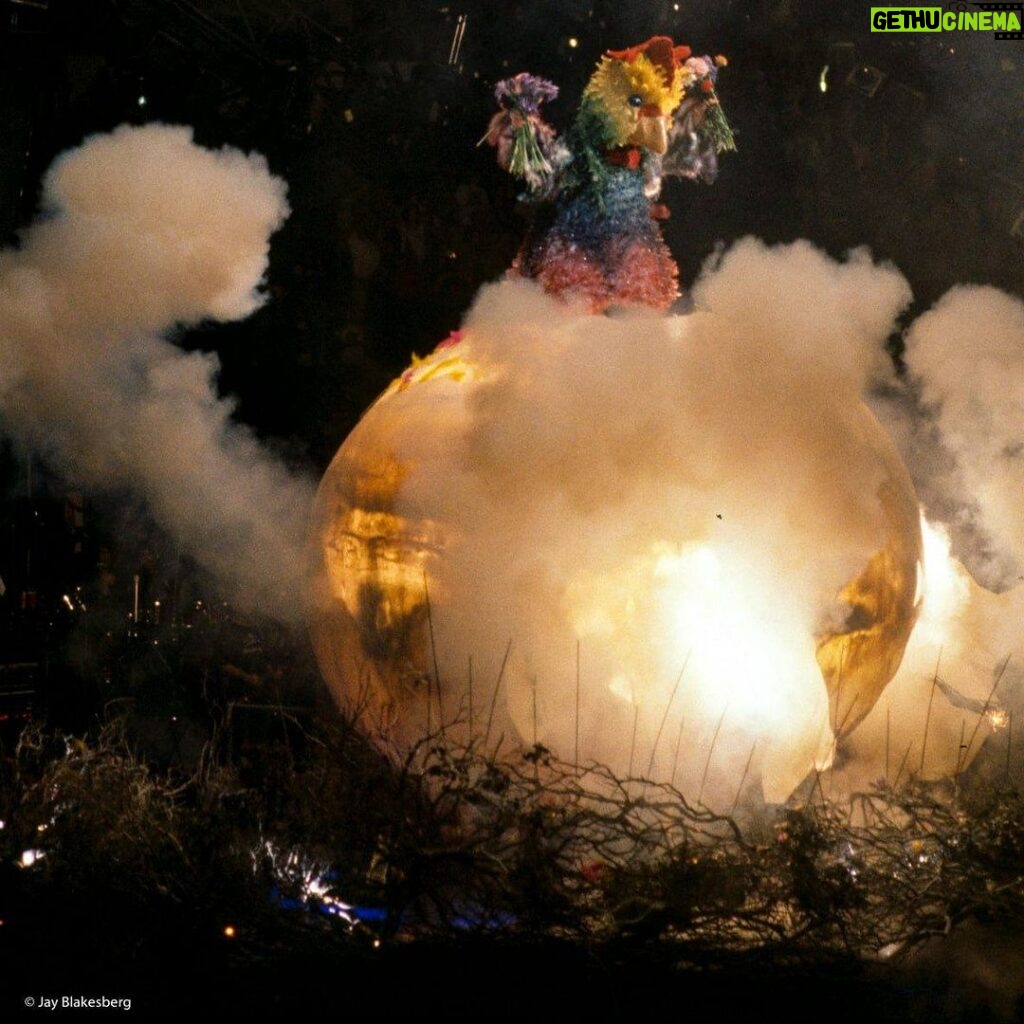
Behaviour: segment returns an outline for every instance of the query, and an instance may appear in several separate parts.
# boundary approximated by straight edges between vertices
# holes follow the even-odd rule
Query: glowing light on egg
[[[312,522],[317,604],[311,635],[322,670],[334,694],[384,745],[399,749],[438,729],[461,742],[544,745],[566,760],[591,761],[674,785],[712,807],[729,809],[743,785],[760,783],[768,800],[783,800],[814,767],[828,764],[836,742],[865,716],[897,668],[916,616],[921,539],[914,491],[895,449],[854,388],[847,392],[783,352],[760,364],[746,329],[711,315],[606,317],[587,315],[541,295],[532,284],[505,282],[483,296],[465,331],[413,366],[380,397],[342,445],[320,487]]]

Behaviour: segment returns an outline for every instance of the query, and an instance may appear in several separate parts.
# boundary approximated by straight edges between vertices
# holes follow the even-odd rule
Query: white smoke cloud
[[[637,312],[595,318],[545,296],[530,282],[506,281],[481,290],[448,377],[449,348],[426,360],[423,380],[378,402],[343,447],[320,495],[319,526],[330,534],[328,564],[352,551],[353,533],[338,532],[357,472],[385,454],[399,468],[397,492],[387,509],[410,529],[406,589],[415,601],[430,573],[434,648],[449,712],[466,702],[467,656],[474,658],[477,708],[489,703],[508,639],[514,643],[498,703],[510,716],[499,728],[571,755],[576,724],[574,644],[580,640],[583,690],[579,718],[582,750],[621,771],[642,767],[720,800],[734,798],[742,771],[760,772],[771,798],[783,796],[822,754],[812,724],[827,712],[811,639],[829,627],[828,602],[865,564],[893,524],[879,511],[879,486],[904,473],[882,430],[857,411],[870,396],[915,478],[929,519],[959,528],[972,571],[1016,565],[1021,547],[1024,350],[1021,303],[993,289],[956,289],[907,331],[908,380],[897,378],[885,347],[912,295],[902,274],[859,249],[837,263],[807,242],[771,247],[749,237],[709,260],[693,289],[697,312],[684,318]],[[870,716],[848,737],[832,795],[884,778],[941,777],[968,765],[999,725],[998,710],[1021,704],[1020,588],[1001,595],[978,585],[950,553],[947,534],[927,525],[922,609],[900,668]],[[323,625],[314,631],[327,675],[343,694],[345,674],[365,685],[367,664],[358,658],[358,631],[335,635]],[[744,702],[752,719],[775,718],[782,744],[751,757],[751,732],[742,721]],[[429,717],[407,690],[404,718],[413,735]],[[717,631],[710,656],[696,655],[687,633]],[[730,720],[718,735],[714,727],[726,703]],[[710,745],[717,744],[710,780],[705,780]],[[674,681],[685,662],[688,670],[675,698]]]
[[[773,799],[783,798],[831,749],[828,697],[814,653],[816,632],[843,612],[834,599],[843,586],[862,571],[895,527],[879,497],[883,484],[911,490],[892,448],[861,402],[867,382],[890,375],[883,346],[911,292],[899,273],[860,250],[838,264],[806,242],[772,248],[748,238],[709,264],[693,291],[698,312],[684,318],[647,312],[595,317],[543,294],[533,282],[507,281],[484,288],[466,319],[466,340],[426,361],[426,378],[380,400],[349,438],[323,484],[318,513],[328,564],[346,566],[327,586],[364,625],[388,618],[388,607],[358,610],[360,587],[376,570],[422,598],[425,567],[430,579],[434,645],[448,714],[467,703],[467,658],[474,657],[477,708],[489,705],[508,639],[514,642],[498,702],[511,721],[493,728],[573,757],[578,719],[582,757],[668,779],[726,808],[735,797],[755,738],[767,735],[751,765]],[[348,516],[361,488],[354,466],[373,477],[384,459],[397,466],[395,495],[382,508],[407,530],[407,554],[387,553],[378,515]],[[357,698],[367,665],[341,663],[358,650],[358,635],[323,624],[315,633],[325,670],[339,690]],[[406,687],[405,736],[424,726],[427,712]],[[582,693],[577,720],[574,678],[576,641],[580,643]],[[446,377],[443,361],[454,356],[466,364]],[[910,532],[916,536],[916,504],[909,498]]]
[[[1017,584],[1024,564],[1024,517],[1021,512],[1024,499],[1024,301],[990,287],[957,286],[913,324],[906,337],[906,361],[926,411],[933,418],[940,442],[955,462],[961,522],[972,526],[987,542],[989,558],[971,567],[999,589]]]
[[[289,213],[284,182],[271,175],[263,158],[230,149],[210,151],[194,145],[190,129],[155,124],[96,136],[59,158],[45,177],[41,218],[23,234],[19,248],[0,253],[0,427],[21,445],[36,451],[77,485],[91,489],[129,489],[143,498],[157,523],[218,578],[232,600],[286,618],[299,615],[301,552],[312,488],[271,457],[246,428],[232,420],[233,403],[217,393],[218,360],[214,354],[182,351],[165,337],[172,330],[206,320],[229,321],[247,316],[264,301],[259,289],[267,264],[270,237]]]
[[[1012,728],[1024,719],[1024,589],[1019,584],[1024,548],[1024,302],[992,287],[956,286],[911,325],[905,335],[909,386],[877,407],[900,446],[921,495],[925,516],[936,525],[926,530],[925,597],[922,614],[897,675],[870,716],[851,738],[853,760],[845,769],[846,785],[859,788],[887,775],[891,783],[899,772],[939,779],[967,766],[986,742],[998,775],[1005,775]]]

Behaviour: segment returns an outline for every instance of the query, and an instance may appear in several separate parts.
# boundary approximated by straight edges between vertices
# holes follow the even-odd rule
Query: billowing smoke
[[[1024,721],[1024,589],[1019,585],[1024,546],[1024,302],[990,287],[956,286],[911,325],[906,335],[907,386],[897,401],[887,403],[881,410],[903,450],[932,527],[926,530],[925,603],[899,673],[872,714],[851,738],[856,761],[847,767],[851,785],[864,785],[887,774],[890,782],[920,773],[932,778],[952,775],[969,764],[988,740],[989,773],[1016,770],[1011,760],[1014,727]]]
[[[959,500],[954,521],[969,526],[986,541],[987,560],[975,559],[972,569],[998,590],[1015,585],[1024,566],[1024,517],[1021,513],[1024,494],[1024,302],[990,287],[958,286],[946,294],[933,309],[918,319],[907,334],[906,360],[926,414],[933,419],[941,444],[951,456],[956,469],[956,494],[947,497],[947,505]]]
[[[356,699],[383,625],[396,643],[384,656],[414,733],[430,719],[403,676],[398,607],[417,608],[429,580],[433,650],[442,684],[433,722],[468,706],[468,659],[474,660],[477,709],[496,703],[511,724],[493,727],[573,758],[579,730],[580,757],[669,780],[721,807],[736,799],[746,765],[773,799],[783,799],[813,766],[829,763],[833,720],[814,645],[818,634],[843,631],[850,610],[835,598],[886,547],[903,576],[888,601],[911,621],[918,513],[910,485],[889,442],[861,402],[869,382],[892,376],[883,345],[911,294],[901,274],[859,250],[838,264],[806,242],[774,249],[748,238],[710,262],[694,290],[697,312],[689,317],[639,313],[594,317],[545,295],[531,282],[507,281],[484,288],[466,320],[463,341],[441,351],[373,408],[343,447],[321,490],[317,526],[324,531],[330,598],[341,602],[336,621],[356,624],[349,635],[317,630],[321,661],[334,682]],[[856,718],[857,687],[849,684],[840,704]],[[495,686],[509,639],[512,647],[497,696]],[[580,650],[580,697],[575,691],[576,642]]]
[[[156,522],[218,579],[231,599],[278,616],[299,613],[299,566],[312,486],[269,456],[247,429],[232,420],[233,403],[217,394],[218,359],[213,354],[183,351],[166,338],[170,331],[207,320],[227,321],[245,317],[264,301],[258,289],[267,266],[269,237],[288,215],[284,183],[270,174],[264,158],[230,149],[211,152],[195,145],[188,128],[152,125],[96,136],[59,158],[44,180],[41,219],[23,234],[20,248],[0,254],[0,425],[18,444],[37,452],[75,484],[92,490],[127,489],[143,498]]]
[[[373,408],[343,447],[320,492],[316,527],[324,538],[327,609],[314,633],[322,665],[342,699],[365,700],[374,689],[406,738],[477,703],[468,733],[501,732],[607,763],[620,772],[648,772],[721,805],[735,799],[746,773],[760,776],[769,799],[783,799],[808,771],[833,759],[832,736],[860,719],[896,666],[915,615],[918,621],[899,671],[864,722],[846,739],[834,790],[920,774],[937,778],[964,769],[999,728],[1019,689],[1014,651],[1023,591],[998,594],[979,586],[950,554],[948,534],[935,521],[971,527],[985,569],[1014,566],[1020,539],[1021,362],[1021,305],[993,289],[955,289],[907,333],[908,381],[898,379],[885,346],[912,294],[901,273],[859,249],[837,263],[806,242],[772,248],[747,238],[709,261],[693,289],[697,312],[684,318],[631,312],[595,318],[545,296],[530,282],[507,281],[485,288],[467,317],[463,341],[437,351]],[[889,426],[930,508],[922,557],[916,537],[917,503],[891,442],[861,404],[869,398]],[[416,675],[403,617],[414,620],[430,587],[430,647]],[[832,650],[831,704],[822,676],[830,635],[842,638]],[[434,708],[424,677],[442,681]],[[577,643],[581,694],[575,691]]]

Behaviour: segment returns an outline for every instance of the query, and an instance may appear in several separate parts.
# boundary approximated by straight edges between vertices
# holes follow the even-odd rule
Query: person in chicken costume
[[[485,139],[496,147],[499,164],[524,180],[538,213],[514,264],[512,273],[538,280],[550,293],[585,301],[592,312],[615,306],[644,306],[667,310],[679,296],[677,267],[661,235],[658,220],[668,216],[667,208],[656,203],[663,175],[673,174],[712,182],[717,172],[717,153],[736,147],[715,92],[717,73],[725,58],[693,57],[688,46],[675,46],[669,37],[658,36],[630,49],[607,51],[587,84],[575,121],[563,140],[540,118],[540,104],[558,94],[555,85],[525,73],[499,83],[495,93],[502,108],[493,118]]]

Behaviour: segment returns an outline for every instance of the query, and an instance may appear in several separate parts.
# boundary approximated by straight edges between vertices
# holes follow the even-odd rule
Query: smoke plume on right
[[[908,382],[902,393],[877,407],[901,448],[919,493],[925,518],[924,602],[899,672],[872,713],[851,738],[853,760],[845,767],[851,785],[865,785],[884,776],[892,784],[915,774],[933,778],[956,775],[971,763],[986,743],[982,768],[992,779],[1018,773],[1012,755],[1015,731],[1024,720],[1024,588],[1020,584],[1024,553],[1024,302],[989,286],[955,286],[933,308],[916,319],[905,335]]]

